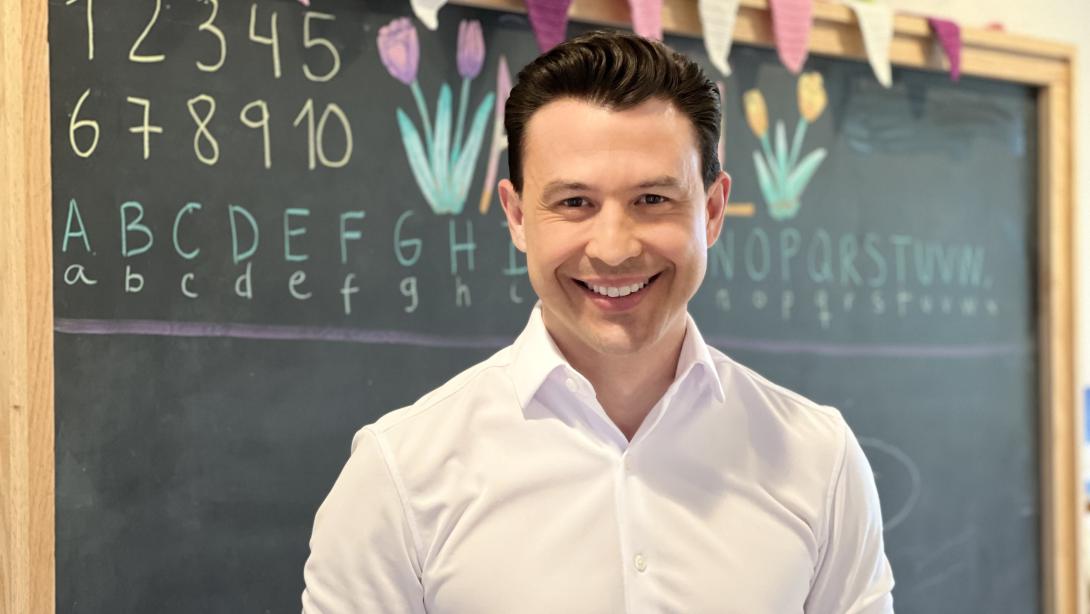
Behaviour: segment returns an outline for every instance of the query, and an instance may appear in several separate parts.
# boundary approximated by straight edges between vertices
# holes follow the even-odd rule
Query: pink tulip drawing
[[[394,20],[380,29],[378,36],[378,47],[381,59],[390,74],[406,85],[410,85],[415,82],[419,61],[419,43],[416,29],[409,18],[405,17]]]
[[[480,73],[484,60],[485,50],[482,31],[480,22],[475,20],[463,20],[459,23],[457,62],[459,73],[464,79],[473,79]]]

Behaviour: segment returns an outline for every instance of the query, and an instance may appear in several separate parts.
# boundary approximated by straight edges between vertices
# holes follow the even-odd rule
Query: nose
[[[609,266],[618,266],[630,259],[639,256],[643,248],[637,234],[637,222],[621,203],[605,203],[595,216],[591,231],[591,236],[586,247],[586,255],[590,258],[598,260]]]

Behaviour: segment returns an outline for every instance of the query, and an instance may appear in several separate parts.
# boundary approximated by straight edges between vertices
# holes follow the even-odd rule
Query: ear
[[[524,223],[524,211],[520,196],[509,179],[502,179],[498,185],[498,192],[507,221],[512,242],[521,252],[526,252],[525,228]]]
[[[731,182],[730,176],[722,170],[719,175],[709,189],[707,193],[706,208],[706,235],[707,247],[711,247],[719,237],[725,218],[725,210],[729,197]]]

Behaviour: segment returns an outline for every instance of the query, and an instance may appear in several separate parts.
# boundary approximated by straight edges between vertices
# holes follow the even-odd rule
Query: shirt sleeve
[[[303,614],[342,614],[372,612],[396,614],[425,614],[418,558],[410,522],[397,482],[375,433],[365,426],[354,438],[351,455],[329,494],[317,512],[310,542],[310,554],[304,569],[305,588],[302,595]]]
[[[843,429],[845,440],[843,457],[832,487],[826,538],[804,610],[806,614],[894,614],[892,592],[894,581],[890,565],[884,551],[882,515],[873,473],[861,446],[845,422]]]

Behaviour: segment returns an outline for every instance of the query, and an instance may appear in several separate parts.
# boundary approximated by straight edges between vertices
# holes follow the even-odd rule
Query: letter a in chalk
[[[82,238],[86,251],[93,254],[89,242],[89,238],[82,220],[76,200],[73,197],[70,202],[65,228],[65,233],[62,242],[62,253],[66,253],[69,239],[73,237]],[[73,232],[72,225],[74,220],[78,226],[78,231]]]

